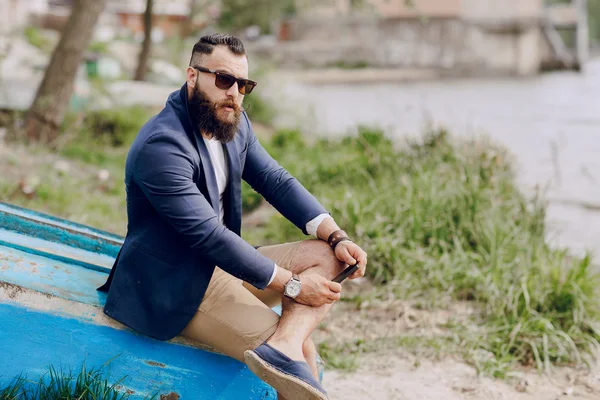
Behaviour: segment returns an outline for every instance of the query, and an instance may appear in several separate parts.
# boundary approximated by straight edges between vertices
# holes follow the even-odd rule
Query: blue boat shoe
[[[265,382],[273,387],[280,394],[287,399],[302,400],[328,400],[326,392],[312,374],[310,366],[305,362],[293,360],[278,350],[266,343],[253,350],[247,350],[244,354],[246,363],[251,371]]]

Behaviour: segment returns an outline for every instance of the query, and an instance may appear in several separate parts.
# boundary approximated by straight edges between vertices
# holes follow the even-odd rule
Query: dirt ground
[[[477,375],[477,370],[449,351],[416,350],[413,342],[407,345],[376,345],[356,357],[353,361],[358,368],[350,372],[326,367],[323,384],[329,395],[330,400],[361,400],[366,399],[391,400],[550,400],[573,398],[586,400],[600,399],[600,368],[590,369],[556,368],[545,374],[539,374],[535,368],[520,369],[505,380]],[[329,317],[314,334],[315,343],[326,343],[333,346],[358,340],[365,343],[383,342],[387,339],[410,336],[423,337],[433,337],[445,334],[444,324],[451,320],[455,323],[467,323],[467,317],[473,311],[468,304],[455,304],[447,310],[435,312],[413,309],[405,302],[391,299],[383,302],[364,302],[359,306],[350,302],[338,302]],[[369,282],[364,282],[350,290],[355,293],[370,291]]]
[[[559,369],[546,376],[539,375],[534,371],[525,372],[512,381],[504,381],[478,376],[473,368],[461,362],[450,358],[439,361],[419,360],[419,366],[415,368],[416,360],[414,356],[408,356],[399,351],[391,353],[372,353],[361,358],[359,371],[349,373],[327,370],[323,384],[329,394],[330,400],[357,400],[361,399],[396,400],[470,400],[478,399],[487,400],[549,400],[573,398],[589,400],[600,399],[600,373],[577,371],[570,369]]]

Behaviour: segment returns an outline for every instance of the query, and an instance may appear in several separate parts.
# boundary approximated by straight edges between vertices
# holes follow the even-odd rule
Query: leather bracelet
[[[336,250],[335,249],[340,242],[345,241],[350,241],[350,239],[347,235],[345,231],[341,230],[337,230],[330,234],[327,241],[332,250]]]

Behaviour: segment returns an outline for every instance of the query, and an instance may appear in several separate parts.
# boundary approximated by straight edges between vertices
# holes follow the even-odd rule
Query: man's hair
[[[199,65],[203,56],[212,54],[213,51],[216,46],[226,46],[233,54],[242,56],[246,54],[244,46],[241,40],[238,38],[229,34],[212,34],[201,37],[198,42],[194,45],[189,66],[195,66]]]

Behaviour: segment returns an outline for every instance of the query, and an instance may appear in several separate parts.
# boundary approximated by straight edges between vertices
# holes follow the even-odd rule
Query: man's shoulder
[[[148,160],[154,163],[159,162],[168,162],[168,159],[173,157],[180,158],[182,156],[190,161],[194,161],[194,146],[181,124],[164,118],[159,114],[147,122],[141,129],[130,147],[127,158],[127,166],[131,168],[142,160],[145,164]]]
[[[150,119],[140,130],[132,146],[132,149],[145,147],[149,145],[158,144],[164,143],[166,145],[178,144],[182,145],[182,149],[192,145],[192,144],[181,123],[174,113],[170,113],[168,109],[166,109]]]

